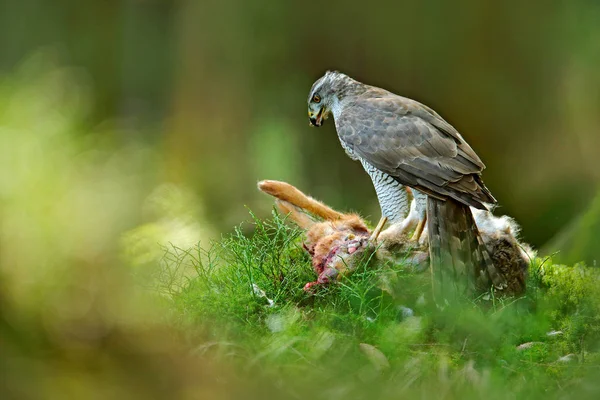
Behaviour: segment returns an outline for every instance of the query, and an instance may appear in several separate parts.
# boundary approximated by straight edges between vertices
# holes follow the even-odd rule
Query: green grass
[[[582,266],[568,267],[552,264],[550,259],[532,261],[527,295],[519,298],[472,301],[439,310],[428,301],[430,285],[428,274],[415,274],[401,265],[374,266],[367,263],[339,284],[320,289],[313,296],[303,292],[302,287],[314,277],[309,257],[301,247],[301,232],[289,226],[275,213],[272,219],[264,221],[253,217],[254,233],[248,237],[239,229],[207,250],[198,247],[189,251],[170,248],[163,259],[158,287],[168,295],[174,309],[169,319],[189,333],[187,340],[202,356],[231,362],[244,378],[276,386],[281,396],[328,398],[391,398],[414,396],[433,398],[481,398],[560,398],[580,392],[583,397],[600,393],[593,377],[599,376],[600,290],[597,270]]]
[[[186,247],[209,236],[196,200],[185,187],[158,181],[160,158],[154,149],[138,142],[120,146],[121,132],[107,126],[85,129],[90,95],[75,79],[79,72],[43,62],[35,56],[19,72],[0,79],[0,235],[0,398],[150,399],[311,398],[343,399],[358,398],[600,398],[599,343],[600,288],[597,269],[578,265],[570,267],[553,264],[552,260],[534,260],[527,294],[524,298],[468,301],[440,311],[427,302],[431,285],[427,274],[415,274],[402,265],[363,266],[343,282],[308,296],[301,288],[316,277],[301,243],[301,234],[276,215],[268,220],[257,219],[210,247]],[[172,240],[179,245],[166,248],[161,259],[158,244]]]

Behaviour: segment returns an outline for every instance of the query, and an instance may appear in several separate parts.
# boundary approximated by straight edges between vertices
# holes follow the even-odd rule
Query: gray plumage
[[[391,177],[398,183],[419,190],[429,196],[428,210],[438,210],[428,217],[428,231],[442,237],[438,244],[444,247],[439,251],[434,247],[431,254],[432,264],[443,264],[447,256],[458,257],[460,261],[475,266],[477,271],[487,271],[488,278],[496,285],[502,285],[489,270],[494,268],[480,239],[469,208],[487,209],[486,204],[494,204],[496,201],[479,176],[485,165],[457,131],[432,109],[416,101],[392,93],[386,90],[361,83],[339,72],[328,72],[315,82],[309,94],[308,102],[310,123],[319,127],[331,112],[334,117],[336,129],[342,146],[350,157],[361,162],[373,180],[381,203],[379,192],[393,193],[396,189],[387,184],[382,188],[377,188],[378,172],[383,177]],[[389,205],[382,204],[382,211],[390,209]]]
[[[431,109],[413,100],[399,96],[382,89],[365,85],[352,80],[343,78],[338,81],[340,86],[349,85],[363,86],[356,96],[339,99],[343,109],[335,120],[336,127],[340,139],[349,151],[378,169],[394,177],[401,183],[420,190],[431,196],[442,199],[449,197],[481,209],[486,209],[484,203],[492,203],[496,202],[479,177],[485,166],[480,159],[457,131]]]
[[[360,160],[365,170],[370,177],[373,183],[381,210],[382,216],[387,217],[389,222],[393,224],[400,223],[407,217],[409,210],[409,199],[405,187],[391,176],[374,167],[364,160]]]

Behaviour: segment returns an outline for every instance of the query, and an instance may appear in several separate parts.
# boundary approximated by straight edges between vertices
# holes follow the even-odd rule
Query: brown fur
[[[329,283],[338,279],[355,268],[361,254],[368,250],[375,251],[376,259],[408,262],[418,269],[424,269],[430,264],[426,245],[420,245],[399,234],[393,225],[381,234],[378,243],[370,243],[368,239],[370,233],[364,220],[356,214],[337,212],[321,202],[306,195],[292,185],[282,182],[269,180],[258,182],[259,189],[277,198],[276,202],[278,209],[300,227],[306,230],[306,238],[304,245],[311,256],[313,267],[318,276],[317,281],[306,283],[305,290],[309,290],[316,285]],[[508,217],[495,217],[489,212],[479,212],[476,221],[480,230],[481,238],[501,276],[506,280],[507,286],[502,292],[506,294],[521,294],[525,289],[525,279],[529,261],[516,238],[518,226]]]
[[[304,246],[311,256],[313,267],[318,276],[317,281],[308,283],[305,287],[306,291],[316,284],[324,284],[336,279],[342,274],[353,267],[354,257],[348,258],[350,248],[356,244],[358,249],[364,250],[367,242],[358,240],[368,238],[369,232],[365,222],[356,214],[346,214],[337,212],[324,204],[306,195],[296,188],[284,182],[268,180],[259,182],[258,186],[260,190],[277,198],[276,205],[282,213],[286,215],[300,227],[307,231]],[[308,213],[325,221],[320,222],[310,217]]]
[[[348,215],[337,212],[324,204],[306,195],[292,185],[284,182],[272,180],[265,180],[258,183],[258,188],[262,191],[272,196],[285,201],[296,206],[305,211],[325,220],[334,221],[332,220],[343,219]]]
[[[514,294],[522,294],[526,288],[526,279],[529,262],[524,256],[517,241],[514,236],[506,232],[497,232],[491,235],[482,234],[482,238],[491,256],[493,264],[498,268],[500,274],[505,277],[506,287],[503,292]]]
[[[377,258],[384,261],[403,262],[420,271],[425,270],[429,265],[429,257],[426,246],[420,245],[419,243],[412,241],[405,235],[385,235],[381,234],[376,254]],[[392,227],[387,230],[394,229]]]

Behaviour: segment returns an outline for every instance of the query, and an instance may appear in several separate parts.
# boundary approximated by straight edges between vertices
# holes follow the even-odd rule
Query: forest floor
[[[270,220],[254,219],[254,234],[244,235],[241,228],[208,249],[183,250],[173,247],[168,249],[152,279],[170,305],[169,321],[186,332],[186,340],[197,355],[233,365],[239,380],[251,383],[256,396],[329,399],[366,398],[494,398],[600,398],[600,290],[598,269],[581,265],[569,266],[555,265],[550,258],[531,260],[527,293],[519,298],[469,300],[440,309],[427,301],[431,289],[430,274],[412,272],[404,265],[390,265],[375,270],[366,266],[341,282],[308,294],[302,290],[305,283],[315,279],[310,260],[302,247],[301,232],[291,227],[275,213]]]

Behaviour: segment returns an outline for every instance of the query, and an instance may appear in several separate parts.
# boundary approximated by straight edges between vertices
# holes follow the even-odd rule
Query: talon
[[[369,241],[376,241],[379,236],[383,228],[387,221],[387,217],[382,217],[379,222],[377,226],[371,235],[369,239]]]

